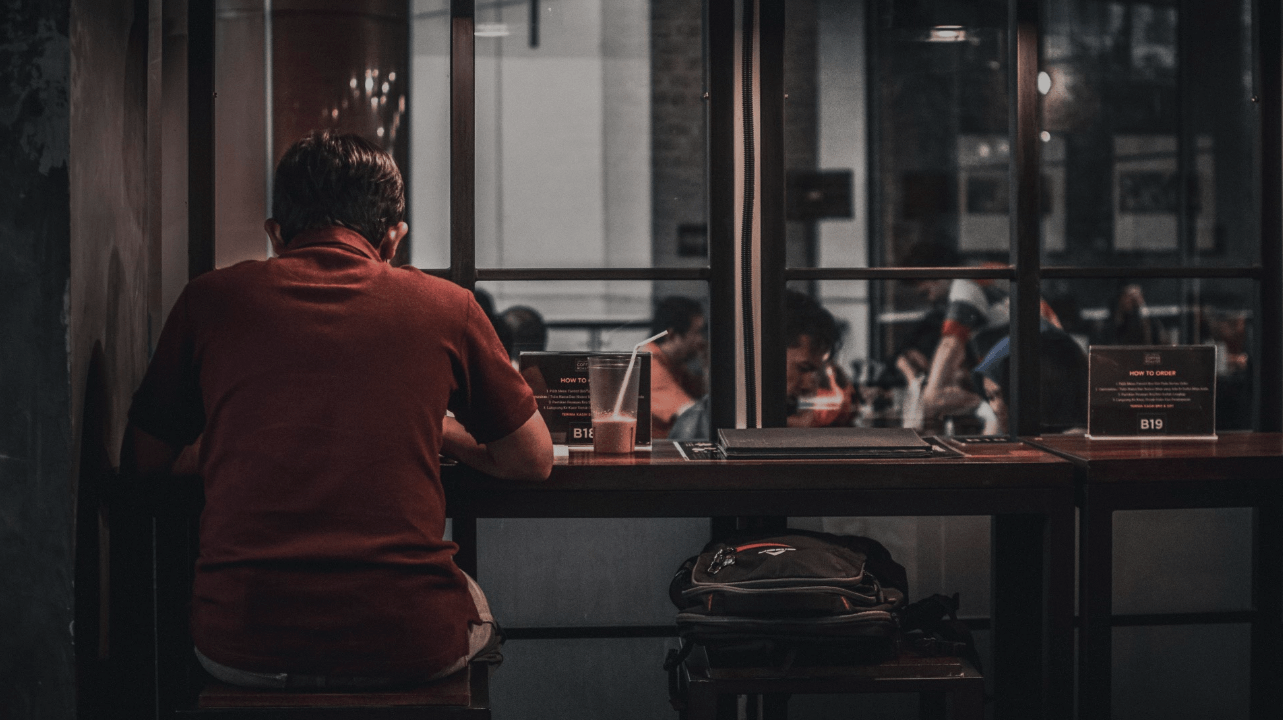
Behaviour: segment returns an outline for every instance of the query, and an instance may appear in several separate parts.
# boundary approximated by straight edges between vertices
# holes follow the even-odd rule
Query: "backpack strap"
[[[686,692],[681,681],[680,670],[683,663],[693,650],[695,645],[693,641],[683,639],[679,649],[669,648],[663,666],[668,675],[668,685],[670,705],[679,712],[684,712],[687,706]]]
[[[960,604],[959,593],[951,596],[935,594],[905,607],[900,613],[901,630],[905,642],[912,651],[923,656],[947,655],[966,658],[978,671],[983,673],[981,662],[970,630],[965,623],[957,618],[957,611]]]

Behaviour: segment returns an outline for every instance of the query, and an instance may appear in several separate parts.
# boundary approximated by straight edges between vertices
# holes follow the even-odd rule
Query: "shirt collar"
[[[311,229],[299,233],[290,242],[285,254],[305,248],[322,246],[335,247],[381,263],[382,259],[377,251],[365,237],[353,230],[340,226],[331,226],[322,228]]]

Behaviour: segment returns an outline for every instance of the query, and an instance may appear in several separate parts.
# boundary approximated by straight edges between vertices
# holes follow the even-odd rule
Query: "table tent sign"
[[[629,353],[553,352],[538,352],[522,351],[519,357],[520,372],[534,393],[538,408],[549,430],[553,443],[559,445],[592,447],[593,442],[589,384],[588,357],[595,355],[618,355],[627,361]],[[650,352],[641,352],[637,356],[639,374],[638,419],[636,434],[636,445],[645,447],[651,445],[650,382]]]
[[[1089,351],[1089,397],[1088,438],[1095,439],[1215,439],[1216,347],[1212,345],[1190,346],[1090,346]]]

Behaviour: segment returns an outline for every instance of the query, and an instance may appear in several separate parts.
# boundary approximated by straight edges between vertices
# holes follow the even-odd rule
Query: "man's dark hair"
[[[297,141],[287,150],[277,166],[274,178],[272,216],[280,224],[282,238],[287,244],[302,231],[341,225],[358,232],[377,248],[387,231],[402,221],[405,213],[404,185],[401,175],[392,157],[374,144],[355,134],[334,134],[327,131],[312,133]]]
[[[838,324],[832,314],[810,296],[794,290],[785,290],[785,337],[787,341],[786,347],[795,347],[799,345],[803,335],[810,336],[813,348],[823,353],[830,353],[840,348],[840,333]]]
[[[704,317],[704,311],[702,305],[695,300],[680,296],[668,296],[661,300],[656,307],[652,322],[651,335],[657,334],[669,329],[674,334],[684,334],[689,331],[695,317]]]

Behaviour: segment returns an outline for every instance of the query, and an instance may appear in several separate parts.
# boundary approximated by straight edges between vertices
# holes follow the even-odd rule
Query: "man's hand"
[[[553,450],[550,436],[540,413],[536,411],[521,427],[507,436],[483,445],[478,443],[454,417],[446,417],[443,434],[442,453],[493,477],[515,480],[541,481],[547,478],[552,470]]]
[[[975,408],[981,400],[978,396],[961,387],[959,379],[966,351],[965,341],[954,335],[946,335],[941,338],[932,361],[930,371],[922,396],[922,417],[929,426],[946,416],[967,412]]]
[[[140,498],[150,494],[151,485],[155,480],[171,473],[182,449],[170,445],[166,442],[130,424],[126,429],[121,450],[120,480],[122,493],[127,497]]]

